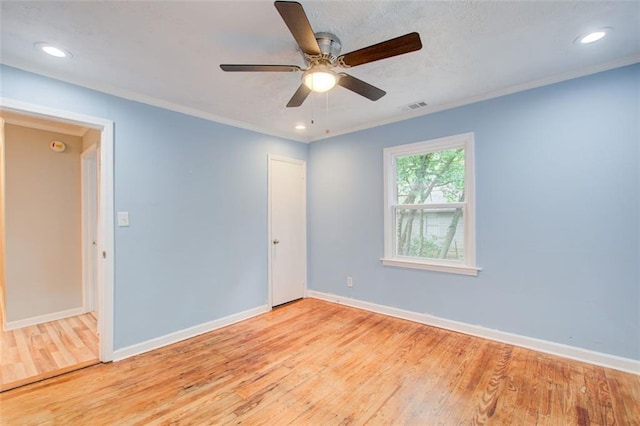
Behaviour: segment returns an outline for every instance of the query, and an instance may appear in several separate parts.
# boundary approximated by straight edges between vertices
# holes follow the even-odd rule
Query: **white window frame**
[[[384,256],[381,260],[384,265],[476,276],[480,270],[476,264],[475,229],[475,184],[474,161],[474,134],[473,132],[387,148],[383,149],[384,196]],[[458,206],[463,207],[464,233],[464,262],[420,258],[400,256],[396,254],[397,237],[396,226],[396,208],[419,208],[423,205],[396,205],[397,191],[396,157],[421,154],[463,148],[465,153],[465,201],[460,203],[447,203],[445,207]],[[427,204],[428,208],[439,208],[438,204]]]

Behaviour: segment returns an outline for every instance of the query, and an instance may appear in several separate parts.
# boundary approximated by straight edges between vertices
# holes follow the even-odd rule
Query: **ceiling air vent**
[[[400,107],[400,109],[404,112],[414,111],[415,110],[427,107],[429,105],[424,101],[416,101],[416,102]]]

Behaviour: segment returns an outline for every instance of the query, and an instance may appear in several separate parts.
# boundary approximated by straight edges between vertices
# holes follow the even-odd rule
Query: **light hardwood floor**
[[[0,391],[10,389],[91,365],[99,363],[98,346],[98,340],[96,332],[96,320],[92,314],[86,314],[50,322],[0,333]]]
[[[173,345],[112,364],[102,364],[2,393],[2,424],[127,425],[166,424],[258,424],[281,425],[395,424],[420,425],[451,424],[540,425],[640,424],[640,377],[612,370],[559,358],[520,348],[312,299],[306,299],[243,322]]]

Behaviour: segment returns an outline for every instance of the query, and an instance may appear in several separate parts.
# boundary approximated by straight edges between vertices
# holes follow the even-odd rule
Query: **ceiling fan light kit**
[[[419,34],[414,32],[351,52],[340,56],[341,43],[338,37],[333,34],[325,32],[314,32],[300,3],[289,1],[275,1],[274,5],[296,41],[302,52],[307,68],[302,68],[295,65],[223,64],[219,65],[222,70],[228,72],[290,72],[303,71],[302,82],[286,106],[291,107],[297,107],[301,105],[312,91],[320,93],[326,92],[338,85],[373,101],[380,99],[386,92],[348,74],[334,72],[333,68],[337,67],[348,68],[420,50],[422,46]]]
[[[323,64],[318,64],[305,71],[303,75],[303,83],[312,91],[319,93],[327,92],[337,85],[338,75]]]

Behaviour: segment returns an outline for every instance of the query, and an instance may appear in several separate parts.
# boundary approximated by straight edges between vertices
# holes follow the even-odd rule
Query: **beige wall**
[[[83,138],[7,124],[5,128],[6,184],[6,322],[15,321],[82,307],[81,218],[81,174],[80,157]],[[63,153],[56,153],[48,147],[52,140],[61,140],[68,146]]]

